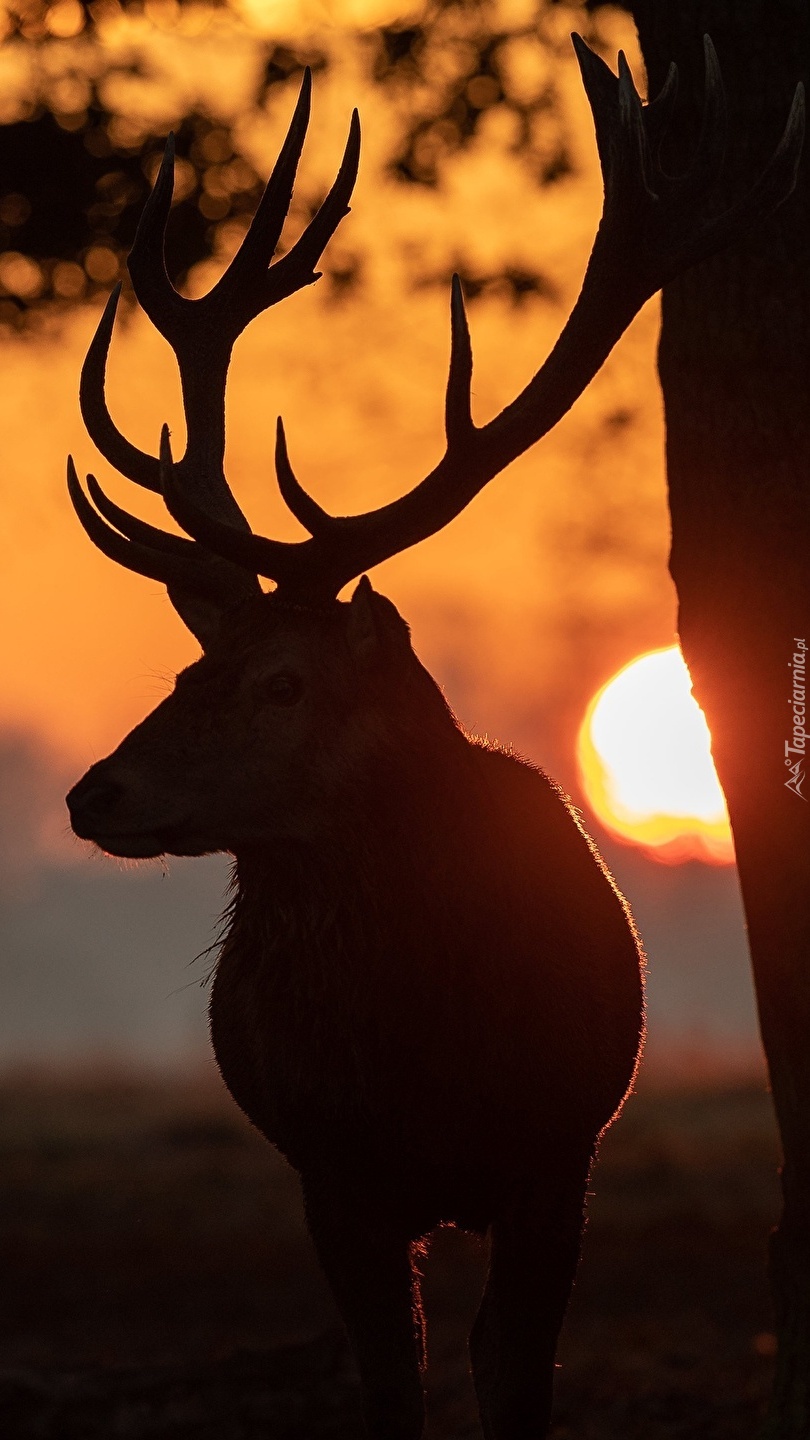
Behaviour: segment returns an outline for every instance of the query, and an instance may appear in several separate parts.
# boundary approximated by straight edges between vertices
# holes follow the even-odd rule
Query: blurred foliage
[[[529,3],[507,23],[494,0],[433,0],[406,22],[357,25],[299,41],[270,39],[244,15],[208,0],[136,0],[124,7],[115,0],[8,0],[0,20],[0,324],[20,326],[44,307],[51,311],[107,290],[124,274],[125,259],[169,129],[176,132],[177,158],[174,213],[167,245],[167,268],[179,285],[201,259],[234,252],[258,201],[263,185],[244,142],[244,116],[265,116],[275,89],[298,78],[307,64],[317,71],[329,71],[351,47],[360,66],[397,118],[385,172],[391,184],[440,188],[448,164],[477,141],[489,116],[497,115],[512,153],[522,158],[531,184],[550,186],[573,170],[554,77],[553,54],[567,38],[555,21],[555,4]],[[247,45],[250,53],[239,106],[184,105],[183,86],[156,105],[163,59],[173,48],[206,33],[213,43]],[[551,293],[543,274],[527,266],[504,265],[500,270],[463,276],[470,298],[498,287],[518,303],[527,295]],[[335,296],[353,287],[363,274],[357,255],[330,260],[328,252],[323,267]],[[305,196],[303,219],[312,213],[323,194]],[[434,284],[438,277],[424,273],[414,283]]]
[[[418,101],[399,150],[391,159],[391,172],[406,182],[436,185],[443,160],[473,141],[486,114],[496,106],[516,122],[511,148],[525,156],[538,183],[549,184],[569,173],[572,167],[561,124],[554,80],[544,69],[541,35],[536,24],[491,31],[485,6],[442,6],[436,8],[423,24],[400,29],[383,27],[378,33],[375,78],[380,85],[410,90]]]
[[[143,205],[157,171],[169,126],[146,121],[109,102],[110,80],[147,79],[149,57],[136,55],[124,62],[106,54],[96,28],[95,5],[80,7],[77,0],[60,0],[50,8],[39,0],[18,0],[5,47],[27,46],[37,82],[19,104],[23,114],[0,125],[0,322],[18,321],[45,302],[68,304],[97,291],[107,292],[121,275]],[[214,252],[224,223],[229,221],[237,242],[261,196],[263,183],[238,148],[232,126],[195,109],[173,121],[176,140],[175,213],[167,238],[167,264],[172,277],[181,281],[193,265]],[[246,106],[260,107],[269,89],[302,72],[305,64],[321,69],[325,62],[320,53],[265,44],[262,77],[254,93],[245,97]],[[84,40],[81,51],[67,45],[69,37],[53,33],[55,15],[69,7]]]

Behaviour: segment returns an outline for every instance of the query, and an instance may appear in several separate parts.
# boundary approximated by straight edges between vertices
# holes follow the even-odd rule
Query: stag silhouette
[[[704,125],[693,168],[677,180],[662,173],[655,156],[677,89],[674,69],[658,99],[643,108],[621,55],[618,77],[576,37],[575,44],[594,119],[605,184],[604,213],[579,299],[550,357],[516,400],[482,428],[470,418],[471,349],[460,285],[453,281],[445,454],[433,472],[404,497],[365,515],[333,518],[298,484],[279,420],[275,461],[281,494],[310,537],[287,544],[253,534],[224,480],[224,390],[232,344],[251,317],[314,280],[320,254],[347,209],[360,155],[357,114],[333,189],[296,244],[271,267],[307,129],[311,82],[306,74],[288,135],[250,230],[229,269],[206,297],[192,302],[177,295],[164,269],[163,240],[174,185],[171,141],[128,261],[136,295],[178,358],[187,425],[187,452],[175,465],[165,427],[158,458],[135,449],[117,432],[104,402],[104,378],[118,295],[111,296],[85,362],[80,390],[84,422],[103,455],[128,478],[162,495],[185,537],[165,533],[127,514],[88,475],[89,499],[69,461],[69,494],[89,537],[113,560],[166,584],[170,598],[205,653],[177,678],[174,691],[69,793],[73,830],[115,856],[230,852],[235,858],[235,893],[211,995],[211,1033],[219,1067],[238,1105],[300,1172],[310,1232],[350,1334],[359,1369],[366,1423],[373,1440],[416,1440],[423,1432],[423,1322],[412,1258],[414,1244],[442,1221],[491,1235],[489,1275],[470,1343],[474,1378],[487,1440],[538,1440],[549,1424],[555,1346],[578,1260],[585,1191],[598,1137],[617,1112],[633,1079],[642,1028],[640,952],[627,907],[566,798],[546,775],[506,751],[469,739],[412,650],[406,623],[364,576],[346,603],[337,594],[364,571],[446,525],[492,477],[554,425],[590,380],[641,304],[681,268],[710,254],[790,192],[801,139],[798,107],[764,176],[741,204],[718,215],[714,199],[722,153],[723,99],[714,53],[707,49]]]

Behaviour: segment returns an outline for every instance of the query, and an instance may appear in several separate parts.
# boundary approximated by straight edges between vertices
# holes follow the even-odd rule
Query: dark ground
[[[0,1435],[5,1440],[164,1440],[354,1440],[360,1434],[355,1383],[334,1310],[305,1238],[295,1177],[242,1118],[211,1076],[190,1083],[8,1081],[0,1087]],[[583,1261],[561,1348],[554,1440],[734,1440],[753,1436],[769,1381],[773,1343],[765,1270],[767,1232],[776,1215],[776,1147],[768,1097],[754,1089],[637,1095],[605,1142],[596,1174]],[[430,1436],[435,1440],[478,1440],[480,1433],[464,1357],[464,1337],[475,1311],[485,1257],[463,1236],[446,1230],[436,1237],[426,1268],[425,1296],[430,1324]]]

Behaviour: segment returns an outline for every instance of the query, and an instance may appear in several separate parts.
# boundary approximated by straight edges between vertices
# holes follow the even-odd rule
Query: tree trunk
[[[807,742],[805,645],[810,645],[810,211],[806,159],[796,194],[768,221],[736,246],[671,283],[664,293],[659,365],[666,410],[668,481],[673,534],[670,567],[678,591],[680,638],[697,694],[712,730],[715,759],[731,815],[747,921],[760,1019],[783,1148],[783,1215],[771,1243],[771,1269],[779,1345],[775,1386],[764,1434],[771,1440],[810,1440],[810,746]],[[712,34],[726,82],[730,116],[727,194],[733,199],[758,175],[781,133],[796,83],[810,71],[810,7],[805,0],[637,0],[633,7],[653,93],[659,89],[671,58],[679,64],[682,94],[675,128],[696,138],[702,82],[701,35]],[[682,169],[687,157],[682,150],[671,162]]]

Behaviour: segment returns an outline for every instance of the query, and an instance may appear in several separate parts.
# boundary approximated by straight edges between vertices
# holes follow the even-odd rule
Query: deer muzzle
[[[123,766],[116,766],[111,760],[103,760],[94,765],[67,795],[66,802],[73,831],[81,839],[91,841],[110,854],[130,858],[150,858],[171,850],[175,826],[162,816],[156,823],[154,805],[150,805],[137,778]]]

